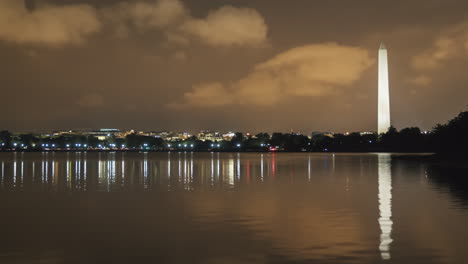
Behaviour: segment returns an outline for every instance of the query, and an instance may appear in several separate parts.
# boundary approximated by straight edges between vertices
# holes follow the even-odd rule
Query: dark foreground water
[[[468,204],[466,171],[435,168],[421,163],[397,159],[387,154],[347,154],[171,153],[0,153],[0,263],[238,263],[468,263]]]

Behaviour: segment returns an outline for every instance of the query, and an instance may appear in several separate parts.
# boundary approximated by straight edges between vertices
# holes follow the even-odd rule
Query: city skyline
[[[468,1],[456,0],[293,0],[0,0],[0,194],[3,199],[1,225],[5,227],[0,238],[0,263],[194,263],[294,263],[298,264],[315,263],[465,263],[468,258],[466,247],[468,212],[468,74]]]
[[[415,126],[428,131],[438,123],[444,123],[457,113],[466,109],[466,78],[463,70],[468,56],[466,50],[467,18],[463,11],[467,4],[459,1],[403,1],[383,4],[365,0],[352,3],[315,3],[300,0],[292,4],[268,3],[264,1],[197,1],[165,0],[135,1],[130,4],[118,0],[106,1],[85,0],[80,2],[50,0],[5,1],[0,4],[0,55],[4,58],[0,64],[0,83],[3,88],[0,122],[1,129],[27,132],[108,127],[141,130],[197,131],[207,129],[218,131],[281,132],[293,130],[308,133],[312,131],[327,131],[344,132],[377,130],[377,88],[378,59],[375,48],[383,40],[392,51],[389,66],[393,125],[398,128]],[[151,10],[143,14],[137,12],[140,8]]]

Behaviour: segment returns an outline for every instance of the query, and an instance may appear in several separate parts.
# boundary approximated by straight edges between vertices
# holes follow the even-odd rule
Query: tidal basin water
[[[0,153],[0,263],[427,263],[468,263],[468,197],[467,172],[461,169],[443,169],[419,162],[400,159],[388,154],[226,153]]]

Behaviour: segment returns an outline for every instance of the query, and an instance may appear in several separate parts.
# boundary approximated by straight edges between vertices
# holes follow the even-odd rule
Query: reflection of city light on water
[[[145,189],[148,187],[148,177],[149,173],[148,158],[148,153],[146,152],[144,153],[143,168],[143,185]]]
[[[172,153],[168,152],[168,156],[167,171],[167,176],[169,180],[171,177],[171,154]]]
[[[219,181],[220,175],[220,157],[218,152],[217,154],[217,166],[216,164],[217,170],[217,177]]]
[[[227,174],[228,180],[227,178],[227,183],[232,186],[233,184],[234,186],[234,159],[229,159],[228,164]]]
[[[180,152],[179,152],[178,167],[178,182],[181,182],[181,164],[182,160],[181,162]]]
[[[240,180],[241,169],[240,160],[240,153],[237,153],[237,167],[236,165],[237,171],[237,175],[236,175],[238,180]]]
[[[261,176],[261,180],[263,183],[264,177],[264,167],[263,169],[264,165],[264,157],[262,153],[261,156],[260,168],[261,174],[260,172]]]
[[[14,156],[15,158],[13,164],[13,181],[15,187],[16,184],[16,180],[17,174],[16,169],[17,165],[16,156],[16,152]]]
[[[20,182],[21,186],[23,184],[24,170],[24,164],[23,157],[21,161],[21,167],[20,178]]]
[[[211,153],[211,176],[210,178],[212,187],[214,184],[214,160],[213,153]]]
[[[1,171],[1,181],[2,185],[4,185],[5,171],[5,165],[3,161],[2,160]]]
[[[194,166],[193,153],[191,153],[190,164],[190,183],[193,183],[194,177]]]
[[[378,185],[379,191],[378,195],[379,201],[379,210],[380,216],[378,220],[381,231],[380,240],[379,250],[380,250],[382,259],[387,260],[391,259],[390,250],[390,246],[393,240],[392,241],[391,235],[393,222],[391,218],[392,218],[392,197],[391,166],[390,162],[392,157],[388,154],[378,154]]]

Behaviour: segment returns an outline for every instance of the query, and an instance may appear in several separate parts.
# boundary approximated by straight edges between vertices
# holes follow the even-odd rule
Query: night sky
[[[308,134],[312,131],[377,131],[377,52],[381,41],[385,42],[389,53],[390,88],[392,124],[398,128],[417,126],[424,130],[445,122],[466,108],[468,95],[468,12],[468,2],[463,0],[386,0],[327,1],[309,0],[275,1],[265,0],[138,0],[132,1],[72,0],[38,1],[0,0],[0,129],[37,132],[58,129],[78,129],[112,127],[120,129],[194,131],[202,129],[251,132],[296,131]]]

